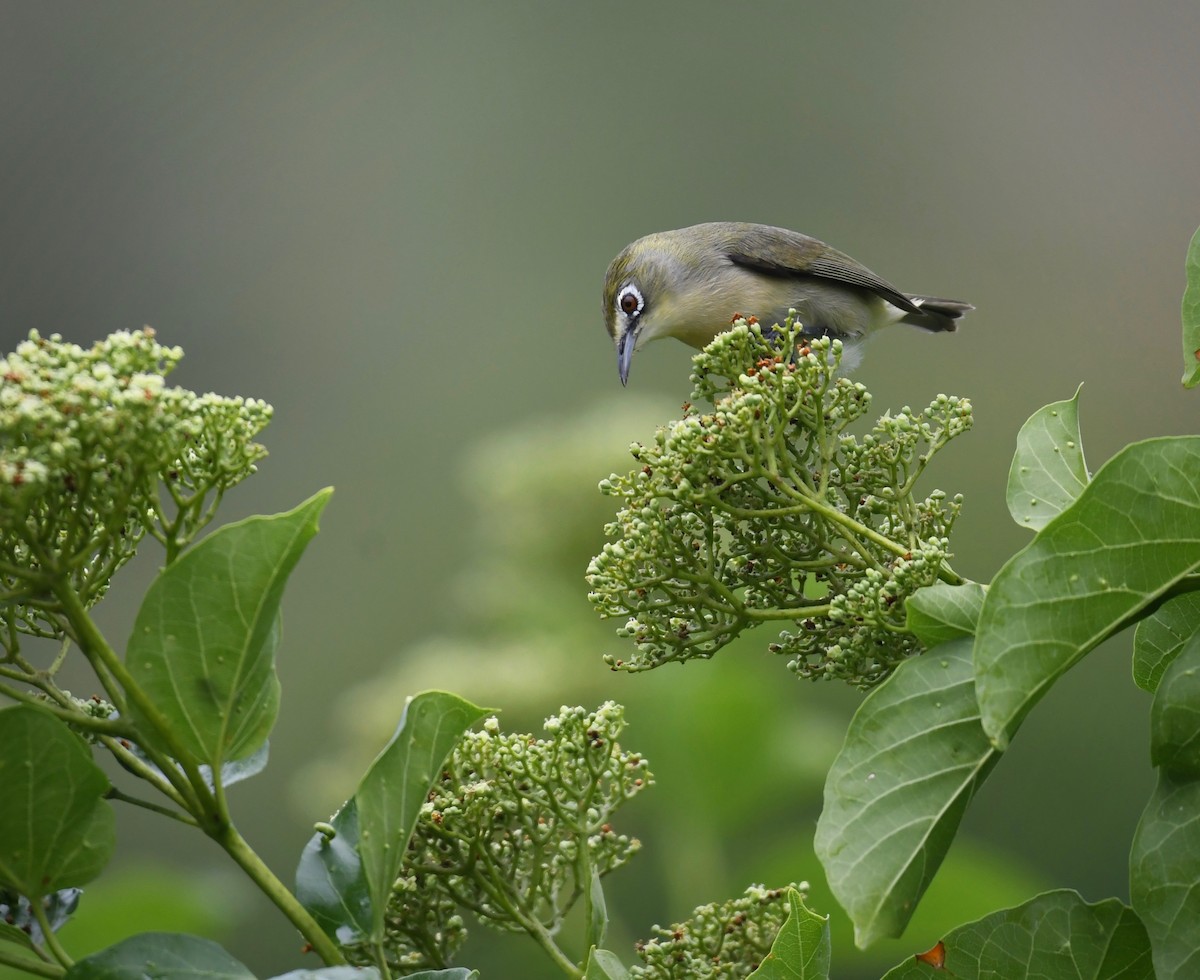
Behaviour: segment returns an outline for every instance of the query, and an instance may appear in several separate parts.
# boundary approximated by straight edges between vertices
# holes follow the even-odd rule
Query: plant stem
[[[14,968],[26,973],[57,980],[65,975],[65,968],[55,963],[49,963],[23,956],[11,954],[0,948],[0,965]]]
[[[135,706],[168,751],[169,759],[145,743],[141,747],[189,804],[188,809],[201,819],[212,815],[212,796],[196,765],[189,761],[190,754],[175,736],[171,726],[153,701],[136,682],[89,615],[82,602],[68,582],[55,581],[54,591],[74,629],[79,647],[102,680],[106,678],[119,684],[119,688],[109,693],[120,708],[126,698]]]
[[[57,962],[68,969],[73,964],[73,960],[59,942],[47,917],[43,903],[40,897],[35,899],[30,899],[29,906],[34,917],[42,930],[45,946]]]
[[[199,827],[199,823],[189,814],[183,813],[165,806],[127,794],[114,787],[111,787],[105,795],[107,799],[118,800],[125,803],[142,808],[193,827]]]
[[[331,940],[290,890],[286,888],[230,822],[221,827],[206,831],[246,873],[259,888],[297,928],[315,952],[329,966],[345,964],[345,959],[335,943]]]

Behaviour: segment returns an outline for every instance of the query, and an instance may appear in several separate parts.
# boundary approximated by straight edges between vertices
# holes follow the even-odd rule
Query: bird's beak
[[[630,366],[636,343],[636,337],[637,331],[635,327],[630,327],[621,334],[617,344],[618,373],[622,384],[624,387],[627,383]]]

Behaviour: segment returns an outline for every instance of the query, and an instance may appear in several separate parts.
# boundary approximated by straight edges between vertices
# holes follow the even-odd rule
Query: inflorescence
[[[526,734],[502,734],[495,717],[485,721],[482,731],[468,733],[454,749],[421,812],[388,908],[386,944],[390,963],[398,968],[445,967],[466,937],[463,913],[503,930],[528,932],[537,938],[552,936],[573,904],[590,890],[594,875],[603,876],[627,862],[640,848],[639,840],[617,832],[610,823],[617,809],[653,782],[644,757],[622,749],[617,740],[625,725],[622,707],[608,701],[594,711],[565,706],[545,722],[545,739]]]
[[[617,632],[634,640],[637,652],[627,659],[605,658],[614,669],[645,670],[670,662],[709,657],[748,628],[768,623],[789,625],[768,648],[789,658],[789,667],[804,678],[840,678],[858,687],[871,687],[920,646],[905,626],[904,598],[937,580],[959,582],[948,566],[950,529],[961,508],[961,497],[935,491],[918,500],[913,488],[935,453],[972,425],[971,405],[963,398],[940,395],[922,412],[886,413],[861,439],[846,430],[869,409],[870,395],[862,385],[838,376],[841,341],[807,338],[790,318],[783,328],[765,330],[754,321],[740,321],[694,357],[693,392],[682,419],[659,429],[652,445],[630,447],[638,469],[602,481],[600,490],[621,500],[621,510],[605,530],[610,539],[588,567],[589,596],[602,616],[628,620]]]
[[[266,450],[252,440],[271,419],[271,406],[255,399],[227,398],[164,385],[164,378],[182,358],[182,350],[159,345],[149,329],[116,333],[88,349],[34,332],[0,363],[0,642],[10,657],[16,653],[19,634],[61,639],[66,631],[58,597],[62,589],[73,591],[87,607],[103,596],[115,571],[131,558],[146,532],[164,544],[170,562],[212,518],[223,492],[252,473]]]
[[[637,944],[636,951],[643,964],[630,969],[630,976],[642,980],[728,980],[752,974],[769,952],[789,912],[788,888],[798,888],[803,893],[808,885],[802,883],[778,889],[769,889],[759,885],[751,885],[743,895],[729,901],[697,907],[690,918],[669,928],[654,927],[655,938]]]

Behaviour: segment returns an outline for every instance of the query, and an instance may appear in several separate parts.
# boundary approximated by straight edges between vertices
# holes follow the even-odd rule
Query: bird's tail
[[[974,305],[964,302],[931,297],[911,296],[910,300],[920,311],[901,317],[900,322],[914,325],[935,332],[952,332],[957,330],[958,320],[974,309]]]

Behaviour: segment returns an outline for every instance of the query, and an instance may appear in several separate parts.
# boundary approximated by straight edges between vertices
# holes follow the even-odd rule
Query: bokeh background
[[[815,906],[834,913],[837,975],[871,976],[962,920],[1052,885],[1078,888],[1089,900],[1126,895],[1127,845],[1152,781],[1146,745],[1148,698],[1130,684],[1127,637],[1098,649],[1043,701],[973,806],[943,875],[903,941],[874,957],[855,953],[809,850],[823,777],[858,695],[796,682],[757,636],[709,662],[637,676],[609,674],[599,658],[621,644],[589,611],[582,575],[613,506],[594,487],[687,398],[688,350],[670,341],[639,352],[625,391],[598,310],[603,269],[625,242],[649,232],[719,218],[793,226],[847,251],[902,288],[969,299],[979,307],[953,337],[896,329],[876,338],[858,374],[883,410],[953,392],[974,400],[977,428],[943,455],[932,480],[968,499],[954,542],[957,570],[985,582],[1028,536],[1007,517],[1003,490],[1017,428],[1040,405],[1070,396],[1081,381],[1084,440],[1093,469],[1129,440],[1196,430],[1197,396],[1180,389],[1179,305],[1185,247],[1200,218],[1200,8],[1193,2],[923,3],[642,3],[4,2],[0,4],[0,339],[7,351],[32,328],[83,343],[145,323],[188,353],[174,380],[195,389],[259,396],[277,406],[260,475],[230,496],[225,517],[284,510],[328,483],[338,490],[287,596],[280,670],[285,697],[268,770],[233,794],[243,832],[286,879],[311,828],[345,797],[416,689],[445,686],[501,710],[504,725],[532,729],[561,704],[617,699],[629,706],[628,743],[649,755],[660,782],[627,812],[645,852],[611,881],[617,948],[753,881],[811,880]],[[80,952],[102,932],[181,924],[207,930],[263,975],[304,964],[295,937],[254,893],[222,870],[219,850],[171,826],[125,813],[114,873],[93,891],[63,939]],[[553,975],[521,939],[479,934],[464,959],[494,977]],[[159,559],[149,551],[128,569],[98,614],[119,643]]]

